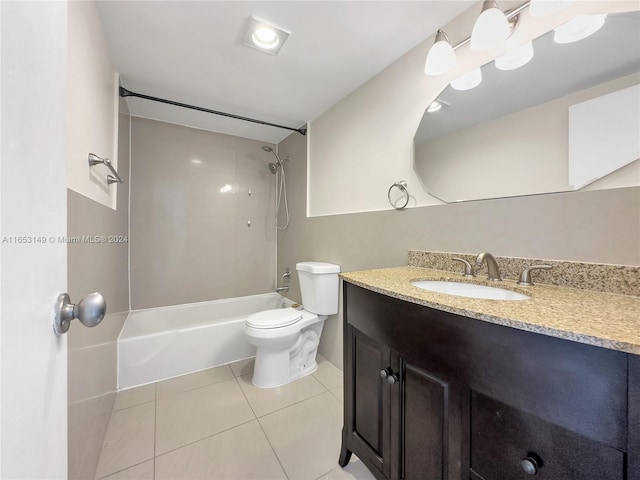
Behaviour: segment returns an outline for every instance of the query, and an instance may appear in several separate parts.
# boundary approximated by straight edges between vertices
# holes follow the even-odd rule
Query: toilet
[[[257,348],[252,384],[258,387],[269,388],[281,386],[314,372],[317,368],[316,355],[324,322],[328,316],[338,313],[339,279],[340,265],[320,262],[303,262],[296,264],[299,280],[303,305],[301,309],[291,307],[262,311],[249,316],[245,322],[244,331],[250,344]]]

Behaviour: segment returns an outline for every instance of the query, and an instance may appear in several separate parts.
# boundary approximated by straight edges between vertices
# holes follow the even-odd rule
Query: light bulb
[[[425,63],[425,74],[430,75],[438,75],[449,72],[451,70],[455,67],[457,62],[455,53],[444,31],[438,30],[433,46],[430,49],[427,55]]]
[[[480,67],[475,69],[468,72],[455,80],[451,82],[451,87],[455,89],[460,91],[469,90],[476,87],[480,84],[482,80],[482,76]]]
[[[258,46],[262,48],[271,49],[276,47],[279,42],[279,38],[277,33],[272,29],[268,27],[262,26],[257,28],[252,35],[252,41]]]
[[[511,32],[511,28],[505,15],[497,6],[496,2],[492,0],[484,0],[482,11],[475,23],[472,31],[471,40],[471,49],[475,51],[486,50],[495,47],[508,38]]]
[[[496,67],[501,70],[513,70],[523,66],[529,62],[534,57],[534,49],[531,41],[519,47],[500,57],[494,60]]]
[[[554,34],[554,41],[561,44],[572,43],[583,39],[595,33],[604,25],[606,18],[606,14],[601,14],[599,15],[581,15],[562,25],[556,28]]]

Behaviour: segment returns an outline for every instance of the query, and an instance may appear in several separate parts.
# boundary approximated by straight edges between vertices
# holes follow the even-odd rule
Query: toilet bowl
[[[329,316],[338,312],[339,281],[338,276],[340,269],[338,265],[319,262],[302,262],[295,265],[298,271],[303,304],[303,308],[298,309],[290,307],[263,311],[249,316],[245,322],[244,331],[250,344],[257,348],[252,384],[262,388],[278,387],[314,372],[317,368],[316,355],[324,322]]]

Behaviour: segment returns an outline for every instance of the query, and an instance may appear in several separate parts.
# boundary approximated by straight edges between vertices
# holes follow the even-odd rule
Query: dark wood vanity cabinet
[[[339,463],[344,466],[354,452],[379,479],[461,480],[525,480],[531,478],[551,480],[640,480],[640,360],[637,356],[501,326],[428,308],[382,295],[344,282],[344,370],[345,386],[343,442]]]

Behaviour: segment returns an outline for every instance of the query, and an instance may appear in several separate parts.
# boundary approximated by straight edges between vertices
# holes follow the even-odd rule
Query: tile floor
[[[124,391],[118,393],[97,468],[96,479],[160,480],[199,479],[215,480],[276,479],[303,480],[370,480],[374,478],[355,456],[344,470],[337,465],[342,427],[342,372],[331,363],[318,357],[319,369],[313,374],[280,388],[260,389],[251,384],[253,361],[243,361]]]

